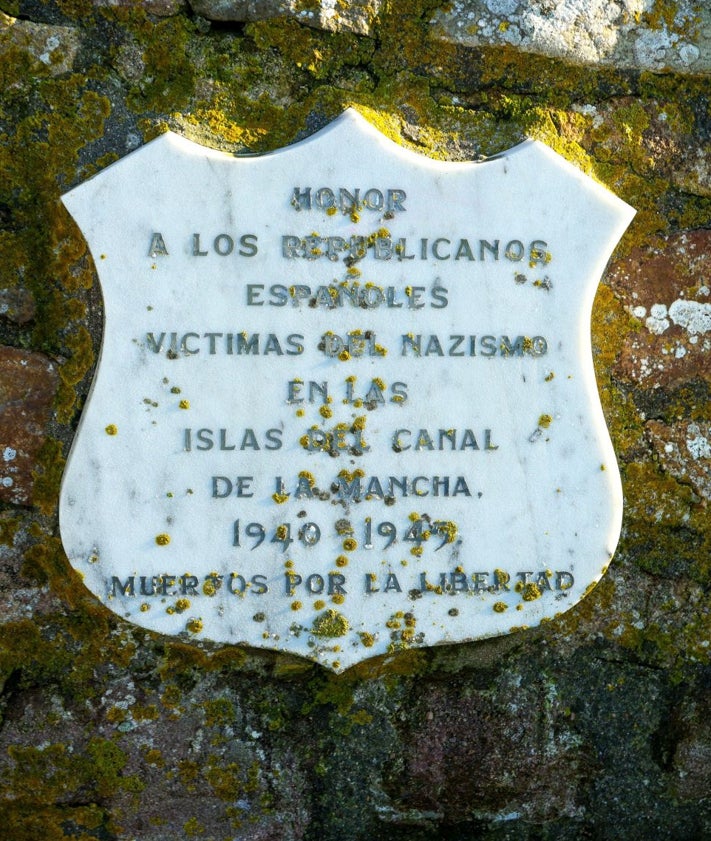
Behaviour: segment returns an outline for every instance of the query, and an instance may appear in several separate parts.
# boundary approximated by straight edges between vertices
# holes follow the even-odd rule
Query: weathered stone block
[[[512,46],[522,51],[561,58],[577,64],[597,64],[654,71],[671,70],[684,73],[711,73],[711,12],[700,4],[687,0],[667,5],[674,8],[661,9],[661,4],[640,3],[636,0],[609,2],[602,0],[534,0],[523,4],[513,0],[457,0],[435,15],[435,22],[446,39],[467,46]]]
[[[372,34],[372,23],[381,5],[381,0],[356,0],[346,3],[335,3],[328,0],[317,0],[309,3],[296,0],[189,0],[194,12],[210,20],[243,22],[261,20],[278,17],[291,17],[309,26],[330,31],[348,31],[364,35]]]
[[[0,12],[0,51],[8,45],[13,45],[26,49],[39,61],[48,68],[51,75],[59,75],[71,69],[81,42],[81,36],[79,30],[72,27],[36,23],[29,20],[19,20]]]
[[[21,505],[29,504],[32,498],[33,472],[38,452],[46,436],[46,426],[49,420],[51,407],[58,383],[57,366],[43,354],[6,347],[0,347],[0,442],[2,462],[0,466],[0,500]]]

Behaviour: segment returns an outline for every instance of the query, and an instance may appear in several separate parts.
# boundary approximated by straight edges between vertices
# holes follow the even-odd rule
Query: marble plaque
[[[64,476],[60,510],[61,535],[68,556],[88,587],[106,606],[131,622],[161,633],[294,652],[338,672],[365,658],[408,648],[477,639],[535,625],[573,606],[604,573],[617,543],[622,513],[621,485],[595,384],[590,341],[590,313],[599,277],[635,211],[541,143],[529,141],[480,164],[439,162],[397,146],[352,109],[306,141],[259,157],[231,157],[167,132],[62,197],[87,239],[100,277],[105,307],[105,328],[98,370]]]

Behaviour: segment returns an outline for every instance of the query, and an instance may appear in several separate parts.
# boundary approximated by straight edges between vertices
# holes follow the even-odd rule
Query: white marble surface
[[[338,671],[363,659],[400,648],[476,639],[535,624],[573,606],[609,564],[618,539],[622,510],[621,484],[593,377],[589,321],[594,292],[609,255],[634,214],[632,209],[543,145],[530,141],[484,163],[442,163],[398,147],[352,110],[306,141],[261,157],[232,158],[169,133],[144,146],[63,197],[91,247],[105,297],[105,327],[100,364],[64,476],[59,523],[67,555],[93,593],[120,616],[157,632],[291,651]],[[361,208],[339,205],[339,189],[360,190]],[[352,334],[350,354],[336,354],[339,344]],[[312,191],[298,209],[293,190]],[[360,260],[355,236],[370,242]],[[331,453],[317,445],[330,439]]]

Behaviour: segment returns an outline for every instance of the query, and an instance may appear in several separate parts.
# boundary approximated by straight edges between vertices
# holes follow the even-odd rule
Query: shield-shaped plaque
[[[91,248],[104,293],[105,325],[100,363],[64,477],[60,511],[62,540],[69,558],[92,593],[120,616],[160,633],[289,651],[339,671],[368,657],[412,647],[472,640],[531,626],[574,605],[602,574],[617,544],[622,512],[621,484],[594,381],[589,322],[595,289],[610,253],[634,214],[632,209],[542,144],[530,140],[495,158],[477,163],[442,163],[397,146],[351,109],[308,140],[260,157],[232,157],[167,132],[63,196]]]

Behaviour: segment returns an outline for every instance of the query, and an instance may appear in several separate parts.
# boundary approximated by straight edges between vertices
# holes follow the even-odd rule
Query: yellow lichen
[[[542,592],[539,586],[534,583],[530,582],[523,585],[521,592],[521,596],[524,601],[534,601],[542,596]]]
[[[312,632],[316,637],[335,638],[345,636],[350,627],[347,618],[334,609],[329,609],[315,618],[312,625]]]
[[[189,620],[186,624],[186,628],[190,633],[195,634],[200,633],[203,629],[203,624],[202,619],[194,618]]]

